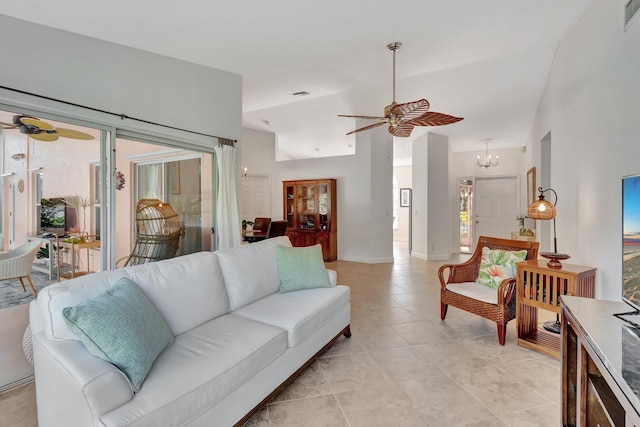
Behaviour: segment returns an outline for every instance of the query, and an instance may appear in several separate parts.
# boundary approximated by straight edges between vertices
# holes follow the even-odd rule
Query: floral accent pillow
[[[497,288],[503,280],[516,277],[516,268],[515,263],[526,260],[527,250],[517,251],[493,250],[483,246],[479,274],[476,282],[480,284],[494,288]]]

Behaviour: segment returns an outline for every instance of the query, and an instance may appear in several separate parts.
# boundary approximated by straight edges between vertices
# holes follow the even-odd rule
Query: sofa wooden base
[[[285,388],[290,384],[321,355],[327,350],[343,335],[349,339],[351,336],[350,325],[348,325],[339,333],[321,349],[315,354],[270,394],[248,413],[238,422],[233,427],[240,427],[250,419]]]

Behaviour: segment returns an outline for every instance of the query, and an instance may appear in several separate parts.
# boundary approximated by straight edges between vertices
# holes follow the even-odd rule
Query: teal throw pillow
[[[65,320],[91,353],[115,365],[129,378],[135,392],[139,391],[143,382],[157,357],[168,346],[173,343],[174,338],[165,320],[138,286],[128,278],[122,278],[109,290],[76,306],[62,309]]]
[[[294,247],[276,246],[276,255],[280,280],[280,293],[288,292],[306,289],[327,287],[331,287],[331,283],[324,264],[321,246],[318,244],[314,246],[304,247]]]
[[[503,280],[516,277],[516,268],[515,264],[525,260],[527,255],[527,250],[517,251],[493,250],[483,246],[479,274],[476,282],[480,284],[494,288],[497,288]]]

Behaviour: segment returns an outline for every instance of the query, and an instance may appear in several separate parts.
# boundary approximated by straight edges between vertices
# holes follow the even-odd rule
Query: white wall
[[[620,299],[622,278],[621,176],[640,172],[640,83],[640,20],[636,21],[626,33],[622,21],[624,1],[594,0],[592,5],[560,44],[549,76],[532,131],[530,142],[536,164],[540,166],[540,140],[551,130],[551,185],[558,193],[557,235],[559,251],[571,254],[570,263],[597,267],[597,297],[605,299]]]
[[[12,42],[0,43],[0,56],[2,60],[2,86],[20,90],[171,126],[231,139],[239,139],[241,132],[242,110],[242,78],[238,75],[74,34],[0,15],[0,40]],[[110,117],[111,122],[123,127],[144,128],[140,123]],[[21,97],[13,92],[1,90],[0,102]],[[84,119],[101,118],[105,115],[86,110],[79,110]]]
[[[325,158],[282,161],[275,161],[275,134],[244,128],[243,132],[242,157],[249,174],[267,175],[271,176],[272,200],[272,218],[283,218],[282,181],[304,179],[337,178],[338,259],[369,263],[392,262],[392,150],[390,156],[386,129],[358,134],[356,138],[356,155]]]

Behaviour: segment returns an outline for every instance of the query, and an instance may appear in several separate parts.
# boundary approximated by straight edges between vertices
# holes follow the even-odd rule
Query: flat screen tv
[[[40,206],[40,228],[42,232],[47,232],[64,234],[66,227],[66,204],[63,198],[42,198]]]
[[[623,220],[623,299],[635,309],[640,311],[640,174],[636,175],[623,177],[622,182]]]

